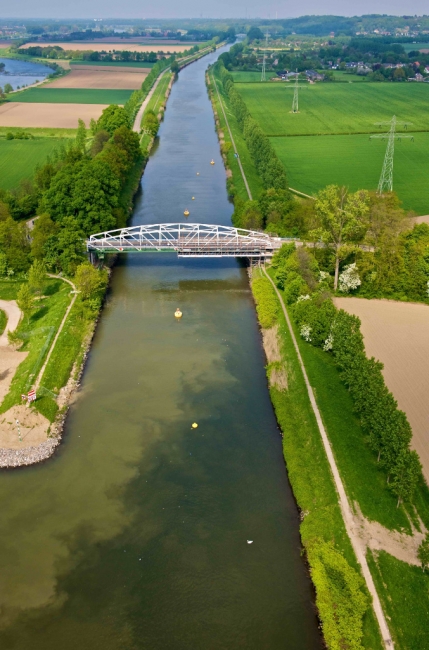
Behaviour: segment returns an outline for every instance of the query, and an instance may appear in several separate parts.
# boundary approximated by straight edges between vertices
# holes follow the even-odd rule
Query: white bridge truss
[[[192,223],[167,223],[137,226],[109,231],[92,235],[87,241],[87,250],[98,253],[147,252],[177,252],[179,257],[238,257],[261,258],[271,257],[282,245],[286,241],[290,241],[261,232],[245,230],[227,226]]]

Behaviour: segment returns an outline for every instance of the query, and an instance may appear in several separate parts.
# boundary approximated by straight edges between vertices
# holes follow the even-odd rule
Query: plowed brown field
[[[388,387],[398,402],[399,408],[405,412],[413,430],[412,447],[419,453],[425,478],[429,483],[429,306],[421,304],[399,302],[384,300],[370,300],[355,298],[334,298],[337,307],[357,316],[361,319],[361,327],[368,356],[373,356],[384,364],[383,374]]]
[[[174,45],[166,44],[143,45],[134,43],[84,42],[43,42],[43,47],[52,47],[59,46],[65,50],[84,51],[123,51],[148,52],[165,52],[180,53],[193,47],[189,44],[185,45]],[[34,46],[40,46],[42,43],[27,43],[19,49],[24,49]]]
[[[147,73],[139,71],[138,74],[131,72],[126,73],[117,71],[100,71],[96,69],[90,70],[74,70],[73,68],[72,72],[56,80],[49,84],[49,88],[80,88],[103,89],[127,89],[132,90],[139,89],[147,75]]]
[[[83,120],[88,127],[91,119],[91,118],[98,119],[107,105],[95,104],[27,103],[10,102],[0,106],[0,126],[30,128],[28,127],[77,128],[79,118]]]

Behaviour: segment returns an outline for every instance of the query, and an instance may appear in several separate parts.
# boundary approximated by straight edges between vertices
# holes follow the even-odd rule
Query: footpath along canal
[[[112,284],[92,348],[80,392],[70,412],[63,441],[57,454],[43,465],[0,473],[0,647],[4,650],[232,650],[316,650],[322,648],[311,585],[300,551],[299,516],[288,482],[282,454],[281,440],[268,394],[261,341],[245,268],[236,260],[180,260],[170,253],[122,256],[114,272]],[[190,209],[189,220],[230,225],[232,207],[226,195],[225,176],[204,77],[205,69],[219,54],[212,54],[184,69],[173,87],[157,146],[147,167],[132,219],[132,224],[183,221],[183,210]],[[180,322],[173,318],[176,306],[184,313]]]

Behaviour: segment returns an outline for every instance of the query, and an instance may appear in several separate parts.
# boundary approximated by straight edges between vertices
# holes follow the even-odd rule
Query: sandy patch
[[[49,421],[42,415],[38,412],[25,405],[19,405],[13,407],[0,416],[0,448],[14,449],[18,450],[37,445],[47,440],[47,432],[50,425]],[[20,442],[18,432],[18,426],[15,421],[18,419],[22,442]]]
[[[267,359],[269,364],[274,364],[269,371],[269,385],[275,387],[280,391],[288,389],[288,375],[286,365],[282,360],[280,349],[280,344],[278,332],[279,326],[275,325],[274,327],[262,330],[263,341],[263,345]]]
[[[373,356],[384,364],[383,374],[388,387],[398,402],[398,407],[406,413],[413,431],[412,446],[419,454],[425,478],[429,483],[429,309],[428,305],[381,300],[368,300],[356,298],[334,298],[336,306],[358,316],[361,320],[366,351],[369,356]]]
[[[429,215],[425,215],[423,216],[413,217],[410,219],[412,226],[416,225],[417,224],[425,223],[429,224]]]
[[[98,71],[103,72],[110,71],[118,73],[129,73],[140,74],[142,73],[146,75],[151,72],[152,68],[148,67],[134,67],[123,65],[125,66],[100,66],[80,64],[73,64],[69,65],[69,69],[76,70],[94,71]]]
[[[5,329],[3,333],[0,337],[0,346],[9,346],[8,337],[7,335],[9,331],[13,332],[17,327],[21,319],[22,313],[17,304],[15,300],[8,301],[4,300],[0,300],[0,309],[5,312],[8,320]]]
[[[0,347],[0,404],[8,392],[17,368],[20,364],[27,356],[29,352],[19,352],[7,347]]]
[[[0,106],[0,126],[12,127],[77,128],[79,118],[83,120],[88,127],[91,119],[91,118],[98,119],[107,105],[95,104],[29,103],[10,102]]]
[[[119,43],[105,42],[73,42],[69,43],[61,42],[47,42],[39,43],[27,43],[19,49],[24,49],[35,46],[52,47],[59,46],[64,50],[83,51],[103,51],[107,52],[112,51],[152,52],[164,52],[179,53],[189,49],[193,46],[189,44],[185,45],[157,44],[148,45],[126,42]]]
[[[71,73],[50,83],[48,88],[79,88],[102,89],[124,89],[131,90],[140,89],[142,83],[147,76],[147,72],[138,74],[124,72],[98,71],[100,70],[86,68],[85,70],[77,70],[73,69]]]

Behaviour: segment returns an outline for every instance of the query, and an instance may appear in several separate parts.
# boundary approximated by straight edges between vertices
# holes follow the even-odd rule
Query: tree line
[[[246,105],[239,94],[234,87],[234,83],[232,77],[225,68],[223,60],[224,54],[222,54],[215,66],[215,73],[219,78],[228,97],[231,108],[236,118],[255,166],[262,180],[263,185],[265,189],[273,188],[279,190],[287,190],[288,187],[285,169],[276,154],[268,138],[264,133],[258,124],[251,116]]]

